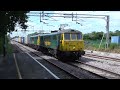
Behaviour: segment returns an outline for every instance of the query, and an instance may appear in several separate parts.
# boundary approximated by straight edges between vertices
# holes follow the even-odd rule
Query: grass
[[[98,51],[111,52],[116,53],[120,53],[120,44],[118,44],[110,43],[109,48],[106,49],[106,45],[105,47],[106,43],[105,45],[105,40],[102,41],[104,42],[102,42],[100,47],[99,48],[100,42],[100,40],[95,40],[97,41],[91,40],[85,40],[85,49],[90,50]]]

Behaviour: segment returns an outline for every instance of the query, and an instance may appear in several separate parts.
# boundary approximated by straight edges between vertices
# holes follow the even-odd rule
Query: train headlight
[[[75,47],[72,48],[75,49]]]

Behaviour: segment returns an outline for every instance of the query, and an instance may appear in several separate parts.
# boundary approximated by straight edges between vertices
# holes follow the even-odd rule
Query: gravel
[[[33,78],[47,79],[48,78],[53,79],[53,75],[52,78],[45,75],[50,75],[47,73],[41,74],[44,72],[46,71],[42,69],[41,68],[39,64],[37,65],[33,64],[36,63],[34,60],[29,60],[31,59],[27,57],[29,56],[25,54],[27,53],[23,53],[22,55],[17,55],[17,56],[20,60],[18,60],[18,65],[19,63],[20,70],[22,74],[22,77],[26,79],[31,79],[31,78],[35,79]],[[31,55],[41,63],[45,66],[56,75],[59,76],[60,79],[74,79],[76,78],[72,76],[65,72],[53,65],[44,60],[39,57],[38,57],[34,54],[32,52],[35,52],[37,51],[28,47],[26,49],[26,46],[24,46],[25,48],[19,44],[18,44],[21,49],[26,52],[29,52],[30,56]],[[39,71],[40,70],[39,72],[41,72],[43,72],[39,74],[40,73],[36,74],[35,70],[36,71],[38,72],[38,69],[37,71],[38,68],[36,70],[36,67],[39,67]],[[27,58],[21,61],[20,57],[19,56],[20,56]],[[40,56],[46,56],[44,54],[40,53]],[[31,52],[29,51],[33,51]],[[27,50],[28,49],[30,50]]]
[[[109,57],[116,58],[120,59],[120,54],[116,53],[103,52],[97,51],[85,50],[86,54],[88,53],[89,54],[95,54],[96,55],[105,56]]]
[[[100,79],[102,78],[97,76],[99,75],[96,76],[96,75],[89,72],[90,71],[83,70],[83,69],[72,66],[66,63],[64,63],[60,61],[58,61],[58,60],[53,58],[53,57],[46,56],[42,56],[42,58],[47,59],[45,60],[49,59],[49,62],[53,63],[59,67],[65,70],[70,73],[75,75],[81,79]]]
[[[56,62],[55,61],[57,62],[57,66],[59,63],[60,67],[63,67],[61,68],[65,69],[69,72],[75,73],[80,77],[83,79],[94,78],[96,77],[94,75],[90,75],[90,73],[89,73],[85,70],[81,69],[83,70],[78,69],[77,67],[77,70],[74,66],[74,68],[72,67],[71,69],[71,66],[64,63],[64,66],[62,62],[62,65],[60,65],[60,60],[59,62],[56,58],[49,56],[47,56],[43,54],[42,55],[40,51],[39,54],[39,56],[45,59],[52,59],[50,61]],[[39,52],[37,52],[32,49],[28,47],[27,46],[28,49],[33,51],[37,53]],[[34,57],[35,55],[34,56],[31,52],[30,55],[31,53]],[[38,56],[37,58],[39,58]],[[57,71],[57,73],[58,73],[58,72]],[[89,74],[89,75],[88,76],[88,74]],[[60,77],[61,77],[61,76],[60,75]],[[63,76],[62,75],[62,77],[63,77]]]
[[[113,61],[100,59],[91,59],[83,57],[82,57],[81,61],[86,62],[84,63],[89,64],[103,69],[111,71],[115,73],[120,74],[120,62]]]
[[[63,68],[69,71],[69,72],[76,73],[76,75],[81,76],[81,78],[88,79],[88,78],[91,79],[95,79],[94,75],[92,75],[89,73],[83,70],[77,69],[74,68],[73,70],[73,67],[68,65],[64,63],[64,66],[62,62],[61,65],[59,61],[58,61],[54,59],[55,60],[51,62],[58,63],[59,63],[58,65],[59,65],[63,66],[61,67]],[[60,74],[64,72],[61,71],[57,69],[59,68],[56,68],[52,65],[51,65],[42,59],[38,58],[40,57],[35,57],[35,54],[34,57],[44,64],[55,73],[58,75],[59,75],[59,77],[63,78],[67,78],[65,77],[70,78],[64,74],[65,75],[62,75]],[[91,64],[92,65],[96,65],[98,67],[103,68],[107,67],[105,68],[112,68],[109,66],[112,66],[108,64],[106,65],[105,63],[98,61],[100,62],[96,61],[85,61],[84,59],[85,62]],[[34,54],[30,53],[30,51],[34,52],[38,52],[37,51],[28,47],[24,46],[26,48],[21,47],[23,51],[24,49],[25,52],[29,52],[32,56]],[[47,55],[40,54],[41,57],[46,59],[50,59],[48,60],[53,59],[53,57],[45,56]],[[31,62],[31,66],[33,67],[36,65],[32,63],[34,62],[30,61],[32,60],[28,61],[29,59],[23,61],[26,62],[28,65],[28,62]],[[25,68],[26,68],[28,67],[26,66],[31,67],[27,65],[25,66],[24,67],[22,70]],[[31,50],[29,51],[25,49],[27,49]],[[46,75],[47,73],[46,74],[44,73],[43,75]],[[31,70],[30,72],[32,73]],[[41,53],[40,51],[39,53]],[[23,70],[22,72],[24,72]],[[22,67],[22,64],[21,65]]]
[[[37,59],[38,61],[44,65],[56,75],[61,79],[77,79],[64,71],[60,69],[48,62],[42,59]]]

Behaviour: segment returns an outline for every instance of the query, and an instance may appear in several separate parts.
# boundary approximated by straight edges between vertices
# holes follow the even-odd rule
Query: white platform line
[[[61,79],[58,77],[47,68],[42,64],[39,62],[33,57],[28,53],[26,51],[26,55],[27,54],[32,58],[39,64],[46,70],[56,79]]]
[[[17,71],[19,79],[22,79],[19,68],[17,62],[15,55],[15,53],[13,53],[14,58],[16,67],[17,69]]]

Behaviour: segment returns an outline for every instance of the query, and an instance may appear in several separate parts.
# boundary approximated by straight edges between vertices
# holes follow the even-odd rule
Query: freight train
[[[49,53],[54,56],[60,60],[64,60],[68,59],[69,61],[69,59],[74,60],[78,59],[82,56],[80,55],[84,55],[85,54],[84,47],[84,42],[82,32],[78,31],[80,30],[70,29],[67,29],[63,30],[59,30],[56,32],[49,33],[45,33],[37,35],[29,35],[25,38],[21,38],[21,39],[20,41],[18,38],[19,42],[31,47],[35,47],[33,48],[44,53]],[[21,40],[24,39],[26,40]]]

